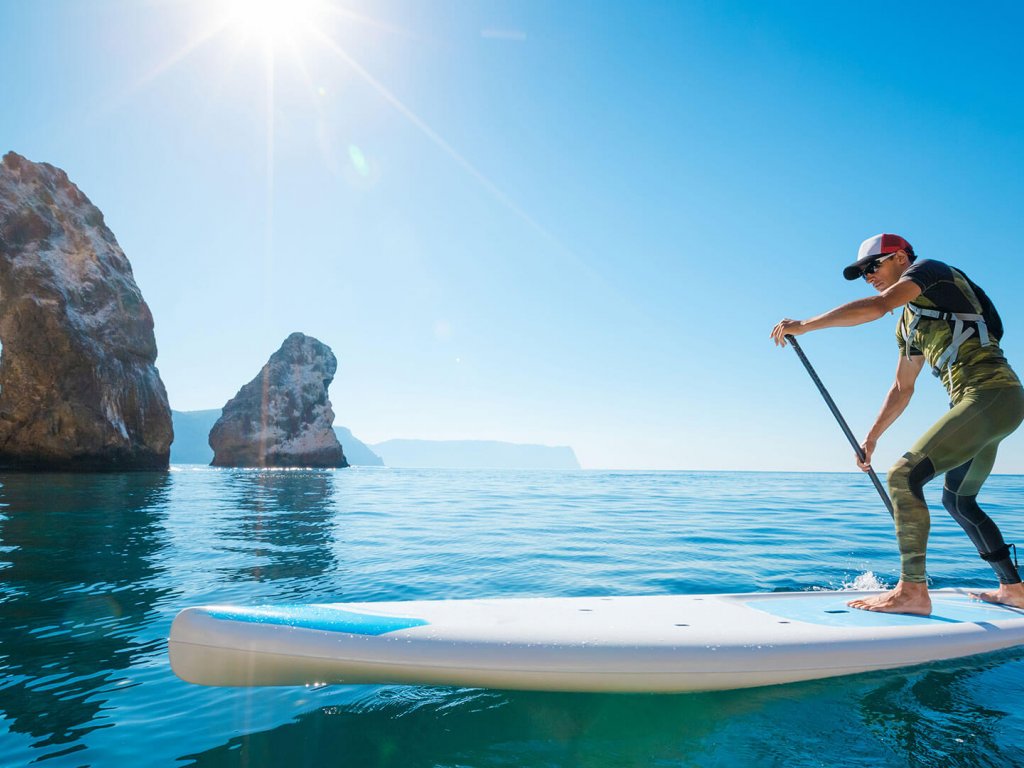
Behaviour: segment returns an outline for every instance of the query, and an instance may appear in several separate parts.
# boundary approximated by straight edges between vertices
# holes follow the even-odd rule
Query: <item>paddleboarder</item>
[[[1024,388],[998,346],[1003,333],[1001,318],[987,295],[960,270],[934,259],[918,259],[911,244],[896,234],[878,234],[861,243],[857,260],[842,271],[847,280],[865,279],[879,294],[853,301],[807,320],[782,319],[770,333],[777,346],[786,346],[785,337],[833,327],[848,327],[870,322],[893,310],[903,308],[895,331],[899,354],[895,379],[861,447],[865,459],[857,458],[858,467],[867,472],[878,439],[909,405],[919,373],[927,363],[949,393],[951,407],[889,470],[888,481],[901,560],[901,577],[895,589],[874,597],[850,601],[850,606],[871,611],[928,615],[932,610],[926,582],[925,556],[930,520],[923,493],[924,484],[944,473],[943,505],[970,537],[981,557],[991,565],[999,582],[998,589],[975,594],[979,599],[1024,608],[1024,589],[1014,557],[995,522],[977,505],[977,495],[993,467],[999,443],[1024,421]]]

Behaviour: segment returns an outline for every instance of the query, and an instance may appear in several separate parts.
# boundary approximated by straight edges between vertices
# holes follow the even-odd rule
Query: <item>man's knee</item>
[[[910,492],[918,501],[924,501],[923,489],[925,484],[935,477],[936,473],[931,459],[923,454],[908,452],[895,463],[888,474],[888,483],[891,496],[896,497]]]
[[[987,517],[976,502],[977,495],[960,495],[944,486],[942,500],[943,505],[949,514],[962,525],[966,522],[975,525],[981,524]]]
[[[944,507],[950,515],[957,519],[963,516],[959,507],[959,503],[960,497],[948,488],[944,487],[943,491],[942,502]]]

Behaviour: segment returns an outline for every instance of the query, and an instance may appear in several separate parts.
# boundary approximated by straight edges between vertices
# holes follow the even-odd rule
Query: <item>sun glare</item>
[[[258,41],[268,46],[273,47],[281,43],[291,41],[315,28],[318,16],[322,8],[322,0],[225,0],[226,10],[226,26],[244,39]]]

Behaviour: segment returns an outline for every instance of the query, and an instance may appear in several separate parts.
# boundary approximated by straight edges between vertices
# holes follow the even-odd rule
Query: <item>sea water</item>
[[[890,519],[871,485],[859,474],[412,470],[361,468],[332,471],[244,471],[182,466],[165,473],[90,475],[0,474],[0,766],[355,766],[788,766],[1024,766],[1024,650],[917,668],[749,690],[675,695],[554,694],[411,686],[345,686],[238,689],[198,687],[178,680],[170,670],[165,643],[173,616],[185,606],[209,603],[364,601],[491,597],[632,595],[869,588],[895,583],[897,561]],[[992,586],[991,573],[941,507],[934,507],[928,567],[934,586]],[[1008,536],[1024,541],[1024,476],[991,477],[981,499]]]

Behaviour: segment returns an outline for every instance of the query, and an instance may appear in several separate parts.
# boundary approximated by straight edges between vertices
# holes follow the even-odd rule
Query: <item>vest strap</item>
[[[952,377],[952,367],[958,356],[960,346],[977,332],[981,346],[989,346],[990,340],[984,316],[979,314],[946,312],[920,307],[911,303],[908,306],[913,315],[907,331],[906,342],[907,358],[911,345],[911,338],[919,322],[922,317],[946,321],[952,324],[952,341],[936,361],[932,371],[935,376],[941,378],[942,368],[948,368]]]

